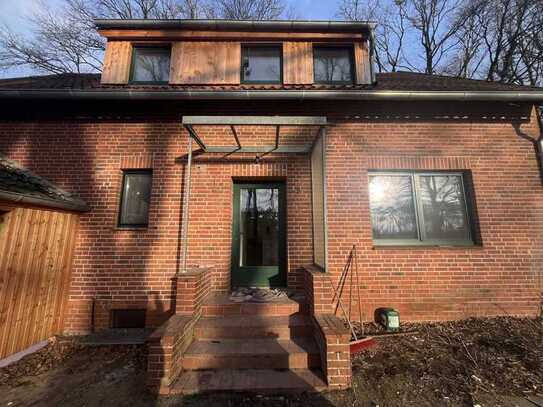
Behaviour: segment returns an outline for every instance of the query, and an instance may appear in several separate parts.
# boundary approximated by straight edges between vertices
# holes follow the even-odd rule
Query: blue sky
[[[0,24],[6,24],[10,27],[24,34],[28,29],[28,24],[23,17],[39,10],[42,4],[53,5],[60,0],[0,0]],[[286,0],[286,2],[294,7],[298,16],[303,19],[328,20],[335,18],[337,4],[337,0]],[[27,69],[13,69],[6,72],[0,71],[0,78],[26,75],[30,73]]]

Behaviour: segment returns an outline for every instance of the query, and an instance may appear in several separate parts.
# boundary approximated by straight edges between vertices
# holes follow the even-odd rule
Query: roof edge
[[[113,29],[176,29],[226,31],[263,31],[296,32],[347,32],[358,33],[363,32],[368,33],[375,28],[376,23],[371,21],[358,22],[342,21],[295,20],[235,20],[219,19],[215,20],[173,19],[164,20],[152,19],[96,19],[94,22],[98,30]]]
[[[130,100],[287,100],[326,100],[403,101],[482,101],[543,103],[543,91],[384,91],[324,90],[257,90],[223,91],[189,90],[178,91],[164,90],[159,91],[135,90],[83,90],[63,89],[61,90],[0,90],[0,98],[11,99],[45,99]]]
[[[76,203],[63,202],[42,198],[34,197],[23,194],[8,191],[0,190],[0,200],[4,200],[10,202],[27,204],[40,206],[49,208],[60,209],[70,211],[82,212],[86,212],[91,211],[87,204],[82,202],[78,204]]]

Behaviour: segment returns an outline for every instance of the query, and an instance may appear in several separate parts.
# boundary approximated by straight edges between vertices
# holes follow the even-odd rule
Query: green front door
[[[286,287],[286,265],[285,212],[285,189],[283,183],[235,183],[234,188],[232,253],[232,287]]]

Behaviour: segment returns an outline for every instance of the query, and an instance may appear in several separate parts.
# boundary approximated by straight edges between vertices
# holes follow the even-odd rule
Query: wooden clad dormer
[[[296,85],[370,84],[372,80],[370,53],[371,26],[364,23],[318,22],[272,22],[185,20],[98,20],[97,24],[99,31],[107,40],[101,84],[122,85],[132,83],[186,85],[238,85],[248,83]],[[141,80],[147,76],[139,74],[146,64],[158,72],[151,81]],[[248,78],[255,71],[257,78]],[[269,76],[265,76],[266,69],[270,71]]]

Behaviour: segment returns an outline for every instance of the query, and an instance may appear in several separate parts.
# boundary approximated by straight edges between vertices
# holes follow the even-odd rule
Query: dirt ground
[[[511,397],[523,398],[543,394],[543,319],[521,319],[509,318],[473,319],[456,322],[429,324],[404,324],[404,335],[383,336],[381,331],[372,324],[366,324],[363,330],[376,335],[378,345],[358,355],[353,361],[353,390],[321,394],[281,395],[217,394],[184,397],[156,398],[145,391],[145,353],[143,347],[133,346],[90,347],[81,345],[76,339],[57,339],[44,349],[0,370],[0,406],[233,406],[257,407],[262,406],[432,406],[514,406]]]

